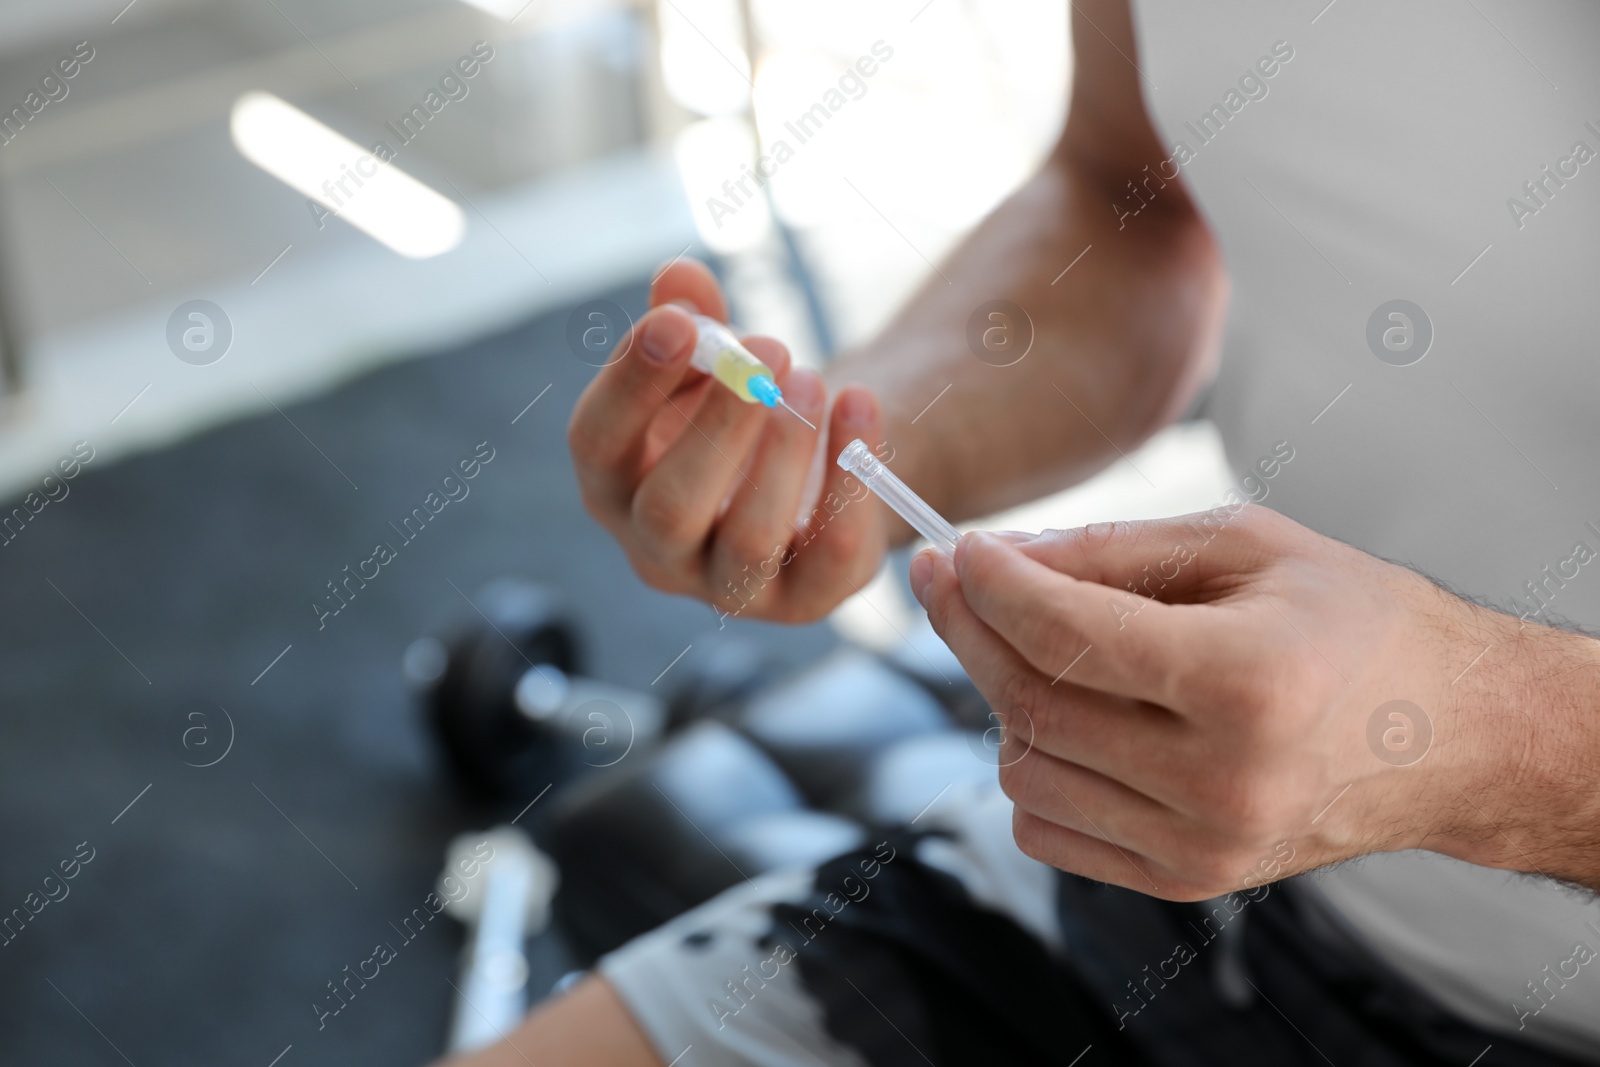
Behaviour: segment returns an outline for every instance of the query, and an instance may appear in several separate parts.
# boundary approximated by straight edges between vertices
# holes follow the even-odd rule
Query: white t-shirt
[[[1309,0],[1135,0],[1142,82],[1159,133],[1220,239],[1235,287],[1222,369],[1208,408],[1241,468],[1287,439],[1295,461],[1271,482],[1266,505],[1373,554],[1413,565],[1466,593],[1538,610],[1527,583],[1543,583],[1545,613],[1600,627],[1600,562],[1579,562],[1600,551],[1600,80],[1600,4],[1573,2]],[[1314,878],[1328,898],[1392,965],[1474,1023],[1600,1061],[1600,903],[1545,881],[1416,852],[1370,856]],[[1106,210],[1132,213],[1138,199]]]

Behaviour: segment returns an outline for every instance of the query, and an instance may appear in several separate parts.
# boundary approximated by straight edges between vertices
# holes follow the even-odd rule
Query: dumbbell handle
[[[452,1015],[448,1052],[459,1053],[483,1047],[502,1039],[520,1020],[527,1007],[528,962],[524,953],[529,896],[533,889],[534,873],[526,858],[513,854],[498,854],[485,871],[481,908],[466,949]]]
[[[568,736],[589,748],[615,747],[619,759],[621,752],[636,743],[646,746],[654,743],[664,731],[666,719],[664,702],[651,694],[564,672],[550,665],[537,665],[524,673],[515,687],[512,700],[519,713],[530,723]]]

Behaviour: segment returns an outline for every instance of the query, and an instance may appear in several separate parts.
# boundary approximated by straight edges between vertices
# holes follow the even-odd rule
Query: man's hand
[[[821,377],[804,369],[791,369],[787,349],[771,338],[745,338],[748,350],[768,364],[792,408],[829,433],[821,493],[815,506],[802,499],[819,445],[818,434],[792,415],[745,402],[689,365],[697,333],[683,306],[726,322],[726,305],[714,278],[704,266],[684,259],[663,270],[652,288],[650,309],[579,398],[568,430],[583,500],[590,513],[621,543],[638,573],[655,588],[705,599],[724,614],[793,622],[810,621],[821,617],[874,575],[886,547],[886,511],[831,461],[854,437],[876,446],[883,438],[881,415],[874,395],[859,386],[842,390],[830,405]]]
[[[1530,625],[1460,600],[1417,575],[1315,534],[1271,511],[1251,506],[1162,521],[1103,525],[1027,538],[969,534],[952,559],[927,551],[913,562],[912,585],[934,624],[1008,727],[1000,780],[1015,804],[1014,837],[1025,852],[1057,867],[1169,899],[1199,900],[1374,851],[1426,848],[1485,865],[1547,874],[1600,888],[1600,803],[1595,786],[1600,750],[1600,644],[1580,636]]]
[[[721,613],[792,622],[817,620],[872,578],[889,539],[907,539],[911,531],[831,461],[854,437],[891,450],[895,472],[943,514],[958,520],[1022,503],[1087,478],[1185,411],[1216,366],[1229,288],[1219,249],[1180,178],[1163,179],[1162,195],[1130,221],[1108,207],[1126,197],[1128,180],[1166,159],[1167,150],[1146,114],[1138,72],[1127,60],[1137,46],[1127,0],[1079,0],[1073,5],[1074,83],[1064,136],[1036,173],[979,223],[878,335],[831,361],[826,378],[788,368],[788,355],[776,341],[755,337],[749,348],[772,367],[788,401],[827,434],[826,445],[795,418],[743,403],[688,367],[694,330],[675,302],[724,320],[727,307],[709,271],[690,261],[672,263],[653,285],[650,311],[622,343],[620,361],[601,370],[577,404],[568,434],[587,510],[622,544],[636,570],[654,587],[709,600]],[[973,341],[974,324],[992,324],[995,304],[1009,305],[1007,338],[1027,339],[1020,358]],[[800,499],[816,477],[824,478],[818,505]]]

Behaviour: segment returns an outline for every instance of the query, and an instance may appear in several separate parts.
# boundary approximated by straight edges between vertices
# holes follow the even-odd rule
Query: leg
[[[994,787],[926,814],[923,830],[891,834],[815,869],[765,872],[601,959],[598,975],[536,1014],[498,1048],[450,1067],[506,1067],[604,1063],[668,1064],[681,1059],[683,1067],[935,1067],[976,1062],[1005,1062],[1011,1067],[1093,1067],[1129,1063],[1101,1005],[1090,1002],[1058,958],[1061,944],[1053,903],[1058,874],[1021,854],[1010,839],[1010,803]]]
[[[605,979],[591,975],[567,993],[538,1006],[504,1041],[481,1051],[451,1060],[438,1067],[522,1067],[531,1061],[545,1067],[662,1067],[663,1061],[655,1054],[641,1029]]]

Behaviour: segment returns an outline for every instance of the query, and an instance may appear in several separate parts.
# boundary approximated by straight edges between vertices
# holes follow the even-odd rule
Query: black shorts
[[[916,1067],[975,1064],[1093,1067],[1104,1065],[1330,1064],[1369,1067],[1548,1067],[1577,1061],[1468,1025],[1370,955],[1315,894],[1289,881],[1202,904],[1171,903],[1057,872],[1021,855],[1010,838],[1010,806],[996,791],[943,805],[925,828],[893,834],[814,870],[766,873],[609,955],[599,965],[652,1040],[663,1061],[685,1067],[826,1065]]]

